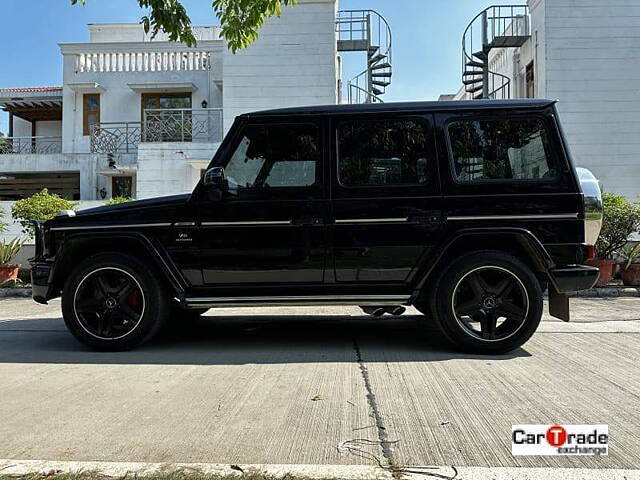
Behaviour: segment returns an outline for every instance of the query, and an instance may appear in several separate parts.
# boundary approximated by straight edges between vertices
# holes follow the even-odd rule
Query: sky
[[[468,23],[480,10],[491,4],[511,4],[514,0],[340,0],[340,9],[375,9],[388,19],[393,32],[394,77],[384,101],[413,101],[437,99],[441,93],[455,93],[460,85],[461,55],[461,36]],[[138,8],[137,0],[87,0],[87,6],[72,6],[69,0],[1,0],[3,17],[12,21],[5,21],[0,28],[0,43],[3,47],[3,60],[0,65],[0,88],[27,86],[60,85],[62,81],[62,58],[57,43],[88,41],[87,23],[106,23],[137,22],[145,12]],[[218,22],[211,8],[211,0],[182,0],[194,25],[214,25]],[[347,72],[351,61],[364,68],[364,60],[351,54],[345,59]],[[0,131],[7,132],[7,113],[0,112]]]

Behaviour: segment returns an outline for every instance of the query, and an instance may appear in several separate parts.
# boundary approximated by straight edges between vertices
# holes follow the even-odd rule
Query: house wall
[[[60,137],[62,133],[62,121],[38,121],[36,124],[36,136]],[[13,133],[14,137],[32,137],[32,123],[13,115]]]
[[[32,137],[32,124],[24,119],[14,116],[13,119],[13,137]]]
[[[90,42],[96,43],[113,42],[136,42],[167,41],[167,35],[160,31],[154,38],[151,32],[145,33],[142,24],[120,23],[110,24],[89,24]],[[219,33],[220,27],[216,26],[193,26],[192,29],[195,37],[198,41],[209,40],[220,40]]]
[[[640,52],[640,0],[614,0],[604,3],[598,0],[552,0],[545,3],[546,29],[545,43],[546,61],[545,87],[542,93],[547,97],[560,99],[558,106],[564,128],[576,164],[590,169],[600,179],[606,190],[622,194],[631,199],[640,200],[640,87]]]
[[[36,124],[36,136],[55,137],[60,137],[62,133],[62,121],[37,121]]]
[[[97,170],[108,168],[108,162],[105,155],[93,154],[2,154],[0,158],[0,172],[22,173],[33,172],[55,172],[72,171],[80,173],[80,199],[95,199],[97,187]]]
[[[191,94],[193,108],[198,108],[205,99],[211,108],[222,108],[222,92],[216,80],[221,74],[220,69],[222,64],[221,60],[214,61],[212,70],[206,71],[120,72],[75,72],[75,54],[66,53],[64,57],[63,120],[62,146],[63,152],[74,153],[90,152],[90,137],[83,135],[83,93],[100,93],[100,122],[140,122],[142,117],[141,104],[141,94],[132,90],[127,84],[147,84],[151,92],[155,85],[161,83],[193,83],[198,89]],[[97,83],[105,90],[101,92],[75,91],[68,85],[74,83]],[[215,55],[220,57],[220,48],[215,47]],[[63,53],[77,50],[63,48]]]
[[[338,103],[337,85],[338,77],[335,25],[336,0],[303,0],[295,7],[284,7],[281,17],[268,19],[260,32],[260,37],[250,48],[234,54],[226,50],[223,56],[224,82],[223,102],[225,131],[229,128],[237,115],[256,110],[286,107]]]
[[[222,62],[221,58],[222,46],[221,42],[199,43],[199,50],[208,50],[212,52],[212,70],[181,71],[115,72],[76,72],[76,54],[94,50],[107,51],[127,51],[127,43],[113,44],[67,44],[61,46],[63,54],[63,153],[85,153],[90,151],[90,136],[83,136],[83,93],[101,93],[101,107],[100,118],[101,122],[141,122],[141,94],[131,89],[128,84],[144,84],[149,86],[149,91],[153,91],[157,84],[168,83],[193,83],[197,89],[192,94],[192,107],[198,109],[203,100],[207,100],[209,108],[222,108],[222,94],[220,85]],[[98,83],[103,90],[87,90],[75,91],[70,84]],[[155,42],[153,46],[154,51],[163,49],[176,50],[183,48],[172,44]],[[139,48],[141,44],[137,43],[131,45]]]
[[[137,163],[138,167],[137,174],[137,195],[138,199],[191,192],[199,180],[201,168],[206,168],[220,144],[180,142],[166,142],[164,143],[144,143],[139,146]]]

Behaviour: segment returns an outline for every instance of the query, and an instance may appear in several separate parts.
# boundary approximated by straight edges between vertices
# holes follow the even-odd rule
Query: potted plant
[[[640,228],[640,207],[628,201],[624,196],[604,192],[603,197],[604,218],[601,232],[595,247],[596,258],[588,262],[590,265],[598,267],[600,271],[600,277],[598,281],[598,286],[608,285],[611,281],[615,272],[616,262],[613,256],[627,244],[629,236]]]
[[[621,272],[621,277],[624,285],[631,286],[640,286],[640,243],[633,245],[628,245],[622,248],[619,253],[623,260],[624,261],[620,264]]]
[[[19,264],[12,264],[10,263],[18,254],[23,244],[19,239],[15,239],[9,242],[0,241],[0,287],[11,281],[15,281],[17,278],[20,266]]]

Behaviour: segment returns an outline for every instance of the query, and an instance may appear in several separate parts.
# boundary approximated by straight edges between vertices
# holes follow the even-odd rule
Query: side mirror
[[[205,172],[203,180],[203,184],[208,187],[214,187],[223,191],[227,189],[227,182],[225,176],[223,167],[214,167],[209,169]]]

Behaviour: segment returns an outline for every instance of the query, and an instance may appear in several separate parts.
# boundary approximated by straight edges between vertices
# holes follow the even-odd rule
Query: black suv
[[[193,193],[61,214],[51,221],[36,224],[36,254],[32,262],[33,297],[40,304],[61,295],[65,324],[81,342],[98,349],[129,349],[151,338],[168,319],[185,319],[214,307],[293,305],[360,305],[369,313],[399,313],[409,304],[440,325],[449,340],[465,350],[488,353],[509,351],[525,343],[538,327],[543,310],[543,292],[548,289],[551,315],[569,320],[568,292],[593,287],[599,270],[582,265],[592,254],[603,216],[598,182],[587,172],[574,169],[552,100],[520,100],[327,106],[263,111],[238,117]]]

